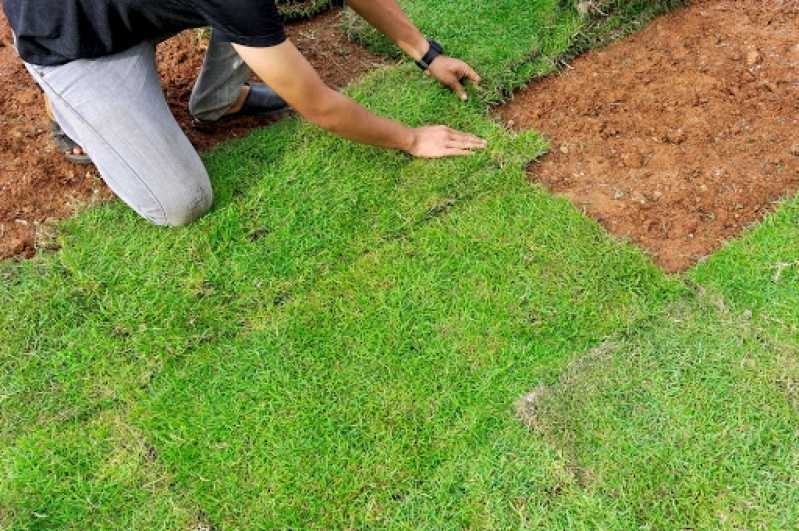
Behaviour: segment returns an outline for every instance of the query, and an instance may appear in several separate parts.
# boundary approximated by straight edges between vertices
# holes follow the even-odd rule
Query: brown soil
[[[776,201],[799,189],[799,4],[795,0],[705,0],[657,19],[644,30],[623,41],[577,59],[565,74],[536,82],[514,96],[513,100],[498,111],[512,127],[540,129],[553,140],[553,152],[529,168],[530,176],[553,192],[565,195],[614,234],[631,239],[652,254],[659,265],[668,272],[683,271],[774,209]]]
[[[41,93],[28,75],[11,45],[10,29],[0,8],[0,174],[0,259],[12,256],[32,256],[37,248],[36,236],[49,220],[63,218],[82,205],[110,199],[112,195],[92,167],[75,166],[64,161],[49,143]],[[225,140],[243,135],[252,128],[269,124],[269,119],[241,118],[220,128],[209,127],[193,128],[187,107],[190,91],[203,60],[205,41],[197,31],[187,31],[159,45],[158,62],[167,99],[173,112],[195,146],[201,150],[206,150]],[[306,21],[291,23],[288,30],[290,37],[330,85],[339,88],[385,61],[350,42],[340,29],[338,9]]]

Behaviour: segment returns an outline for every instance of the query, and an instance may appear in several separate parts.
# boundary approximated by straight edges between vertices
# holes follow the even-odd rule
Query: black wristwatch
[[[427,70],[435,59],[440,55],[444,54],[443,47],[437,42],[430,38],[426,39],[430,46],[427,52],[420,60],[416,61],[417,66],[423,70]]]

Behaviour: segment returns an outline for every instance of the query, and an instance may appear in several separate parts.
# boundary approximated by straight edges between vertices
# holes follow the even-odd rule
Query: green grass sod
[[[623,336],[596,351],[579,356],[554,385],[537,389],[542,396],[526,414],[534,438],[548,441],[551,448],[558,451],[567,472],[548,513],[550,526],[567,527],[567,522],[579,522],[583,527],[672,529],[676,528],[769,529],[792,528],[799,519],[799,483],[795,474],[799,463],[799,311],[799,203],[796,198],[786,201],[771,216],[688,273],[685,278],[695,287],[695,297],[677,304],[632,336]]]
[[[622,337],[589,354],[579,356],[554,385],[538,390],[542,397],[526,414],[535,438],[545,440],[560,453],[566,474],[548,514],[550,525],[566,527],[566,522],[580,522],[581,526],[626,529],[640,527],[657,528],[785,529],[794,527],[799,519],[799,482],[795,474],[799,463],[799,277],[799,201],[795,198],[784,202],[774,214],[688,273],[685,278],[693,285],[697,296],[678,304],[632,336]]]
[[[731,242],[707,261],[692,271],[690,278],[708,289],[719,298],[720,303],[726,304],[739,313],[752,313],[754,318],[772,334],[778,334],[799,348],[799,198],[794,198],[781,205],[777,211],[737,240]]]
[[[63,250],[49,261],[25,263],[9,279],[4,299],[2,376],[8,391],[6,402],[14,420],[3,425],[3,432],[26,426],[25,419],[42,413],[24,406],[34,397],[57,417],[79,417],[102,405],[128,400],[137,395],[168,357],[179,357],[202,343],[225,340],[242,332],[261,315],[310,289],[317,281],[365,253],[448,212],[460,202],[505,186],[527,187],[521,169],[529,153],[540,153],[544,145],[536,135],[513,136],[442,92],[412,112],[434,114],[435,107],[451,110],[451,118],[492,138],[493,149],[471,158],[426,164],[401,155],[355,146],[319,133],[312,127],[294,120],[262,132],[209,157],[210,172],[232,179],[216,182],[217,211],[189,229],[170,231],[144,225],[120,205],[94,209],[64,225]],[[383,71],[373,78],[389,85],[381,94],[404,105],[402,84],[390,78],[402,72]],[[329,152],[337,151],[336,163],[330,162]]]
[[[26,309],[29,313],[10,317],[5,330],[13,330],[12,322],[41,319],[38,328],[22,328],[15,342],[5,343],[20,354],[9,352],[3,359],[17,362],[5,371],[4,388],[13,390],[4,399],[6,441],[21,440],[33,425],[86,420],[109,408],[136,404],[157,385],[169,385],[173,376],[152,377],[174,367],[195,367],[206,351],[213,361],[246,359],[251,341],[238,339],[236,335],[259,334],[271,329],[286,311],[316,298],[321,283],[336,282],[337,275],[328,274],[307,292],[276,306],[271,296],[262,307],[249,302],[237,307],[250,310],[242,315],[229,314],[226,305],[236,306],[235,284],[218,288],[196,281],[174,287],[166,280],[190,278],[195,264],[171,276],[165,265],[160,279],[148,284],[146,272],[168,254],[141,251],[136,260],[115,260],[128,266],[125,271],[98,270],[113,280],[103,287],[93,278],[90,267],[98,258],[83,263],[66,250],[76,244],[67,244],[60,257],[69,265],[62,269],[46,268],[52,279],[38,292],[24,282],[31,279],[21,271],[12,274],[14,307]],[[538,351],[527,352],[545,365],[557,362],[565,352],[576,350],[652,311],[663,300],[674,296],[675,285],[666,281],[631,248],[611,242],[596,225],[580,216],[565,200],[553,201],[541,192],[528,187],[518,166],[502,170],[511,197],[497,203],[481,197],[465,202],[471,208],[457,220],[464,226],[430,241],[408,244],[407,239],[450,216],[429,216],[426,223],[380,247],[407,246],[412,264],[415,248],[437,253],[428,262],[449,258],[449,267],[462,267],[470,245],[484,240],[489,249],[481,251],[474,263],[481,268],[484,288],[516,300],[519,331],[529,326]],[[510,292],[491,285],[497,266],[507,262]],[[435,296],[436,283],[416,285],[413,270],[406,274],[409,291]],[[490,231],[452,248],[448,241],[465,229]],[[209,398],[208,406],[229,409],[230,405],[206,394],[214,387],[191,387],[187,391]],[[220,520],[228,518],[226,511],[205,501],[199,504]],[[297,337],[315,330],[315,325],[301,323],[294,333]],[[366,283],[366,295],[357,304],[363,304],[370,294],[369,275],[355,278]],[[246,378],[242,381],[258,396],[262,391]],[[250,508],[250,518],[274,514]],[[304,313],[312,318],[320,312],[314,303]],[[134,267],[148,255],[144,272],[137,273]],[[363,329],[380,328],[378,323],[357,323]],[[405,317],[409,322],[420,310],[409,308]],[[23,264],[22,269],[42,267],[36,261]],[[243,372],[229,371],[233,378],[248,374],[250,365]],[[527,270],[534,272],[532,279],[516,278]],[[485,220],[499,217],[492,232]],[[297,379],[296,385],[305,386],[310,374]],[[336,336],[332,338],[329,352],[337,352]],[[286,380],[275,373],[269,385]],[[101,248],[97,256],[105,256],[113,246]],[[161,451],[169,445],[158,441],[152,444]],[[358,258],[358,264],[373,255],[369,251]],[[383,274],[396,267],[391,259]],[[43,329],[51,331],[43,338],[36,332]],[[563,240],[582,243],[564,247]],[[328,360],[334,363],[343,353],[339,352]],[[448,315],[427,315],[431,321]],[[296,432],[290,426],[282,439]],[[455,323],[452,334],[463,334]],[[27,407],[31,401],[42,405],[38,408]],[[325,399],[313,405],[324,408]],[[490,311],[486,320],[498,317]],[[299,503],[295,497],[283,503]],[[235,421],[232,409],[227,419]],[[179,395],[166,400],[178,402]],[[215,370],[229,372],[222,365]],[[351,267],[337,274],[346,275]]]
[[[480,73],[484,80],[478,96],[485,102],[497,103],[511,89],[522,85],[534,75],[553,71],[559,56],[569,48],[583,21],[573,9],[561,9],[560,0],[531,0],[524,2],[505,0],[494,2],[436,2],[409,0],[399,2],[423,32],[446,44],[447,52],[467,61]],[[350,36],[374,50],[387,55],[398,56],[399,50],[382,35],[360,21],[352,12],[347,12],[346,23]]]
[[[294,119],[221,149],[207,159],[217,195],[215,213],[188,230],[167,231],[143,225],[132,213],[118,205],[94,209],[66,224],[62,236],[64,249],[45,276],[54,285],[65,284],[52,291],[57,312],[49,299],[50,289],[35,278],[7,297],[6,323],[38,323],[28,327],[9,326],[3,370],[14,382],[10,399],[25,403],[39,389],[19,383],[20,374],[29,374],[42,388],[50,390],[41,400],[69,397],[63,408],[75,416],[105,403],[134,395],[169,356],[180,356],[197,343],[239,332],[236,324],[248,320],[248,313],[264,312],[360,254],[436,214],[445,213],[456,201],[479,191],[486,194],[505,174],[492,170],[512,164],[519,166],[544,148],[541,139],[529,134],[515,140],[483,116],[483,107],[476,102],[466,106],[409,67],[378,71],[353,89],[353,95],[376,110],[418,124],[442,121],[489,136],[492,150],[469,159],[429,162],[409,160],[406,156],[353,145],[321,132]],[[62,295],[79,301],[83,309],[74,311],[71,323],[60,316]],[[93,371],[96,363],[104,367],[101,379]],[[27,408],[19,408],[17,415],[35,415]],[[78,397],[61,389],[77,388]],[[19,419],[6,430],[26,424]],[[49,373],[54,380],[36,376]],[[41,337],[41,329],[54,331]],[[139,376],[131,379],[128,368]]]
[[[559,456],[566,474],[551,496],[546,518],[550,525],[561,528],[575,528],[633,529],[787,529],[799,522],[799,499],[797,423],[799,419],[799,366],[796,348],[735,311],[719,308],[713,297],[701,296],[678,303],[639,331],[579,357],[554,385],[537,389],[541,396],[524,412],[533,440],[546,440]]]
[[[478,95],[483,102],[493,104],[501,102],[511,91],[524,85],[533,77],[551,73],[566,60],[587,49],[604,44],[635,30],[654,16],[684,4],[685,0],[533,0],[525,2],[502,0],[490,2],[432,2],[428,0],[400,0],[401,5],[422,31],[444,44],[448,53],[467,60],[483,77],[484,81]],[[350,37],[377,52],[396,57],[401,53],[395,45],[349,10],[345,14],[344,23]]]
[[[185,529],[198,522],[199,511],[185,502],[169,488],[172,479],[152,447],[148,446],[140,434],[125,423],[123,416],[112,410],[107,410],[83,422],[49,423],[19,438],[13,446],[0,446],[0,525],[5,529]]]
[[[526,186],[488,199],[472,201],[408,236],[362,257],[349,269],[320,281],[310,293],[265,316],[250,335],[194,353],[192,363],[176,363],[155,380],[149,398],[139,403],[135,423],[150,436],[182,488],[189,491],[215,523],[223,527],[335,528],[391,525],[401,527],[481,526],[492,523],[505,528],[518,520],[507,500],[530,484],[530,475],[545,474],[514,420],[511,404],[532,379],[555,372],[567,353],[578,351],[646,316],[683,292],[678,283],[664,278],[633,249],[615,244],[592,222],[577,214],[566,201],[552,201],[542,192]],[[562,246],[564,238],[582,245]],[[513,463],[515,452],[526,466]]]

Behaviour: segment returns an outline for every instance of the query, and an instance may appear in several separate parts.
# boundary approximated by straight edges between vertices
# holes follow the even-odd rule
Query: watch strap
[[[443,47],[439,43],[432,39],[426,38],[429,45],[429,48],[427,52],[420,60],[416,61],[417,66],[423,70],[427,70],[435,59],[436,58],[444,53]]]

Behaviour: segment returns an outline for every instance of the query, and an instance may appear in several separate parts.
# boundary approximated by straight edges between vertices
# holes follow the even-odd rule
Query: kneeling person
[[[415,156],[429,158],[464,155],[486,146],[482,139],[441,126],[414,128],[377,116],[327,85],[286,36],[274,0],[95,0],[2,0],[15,36],[15,45],[30,74],[45,92],[53,122],[53,135],[68,158],[85,163],[89,156],[112,191],[143,217],[159,225],[185,225],[205,213],[212,204],[212,187],[201,159],[173,117],[165,101],[155,63],[155,43],[184,29],[209,26],[213,29],[203,67],[192,92],[189,111],[198,121],[211,122],[239,114],[268,114],[293,108],[312,123],[352,141],[405,151]],[[443,55],[439,45],[423,36],[393,0],[349,0],[350,7],[393,40],[430,75],[451,88],[460,98],[467,98],[461,82],[465,77],[479,83],[479,76],[465,62]],[[246,84],[252,70],[264,84]]]

